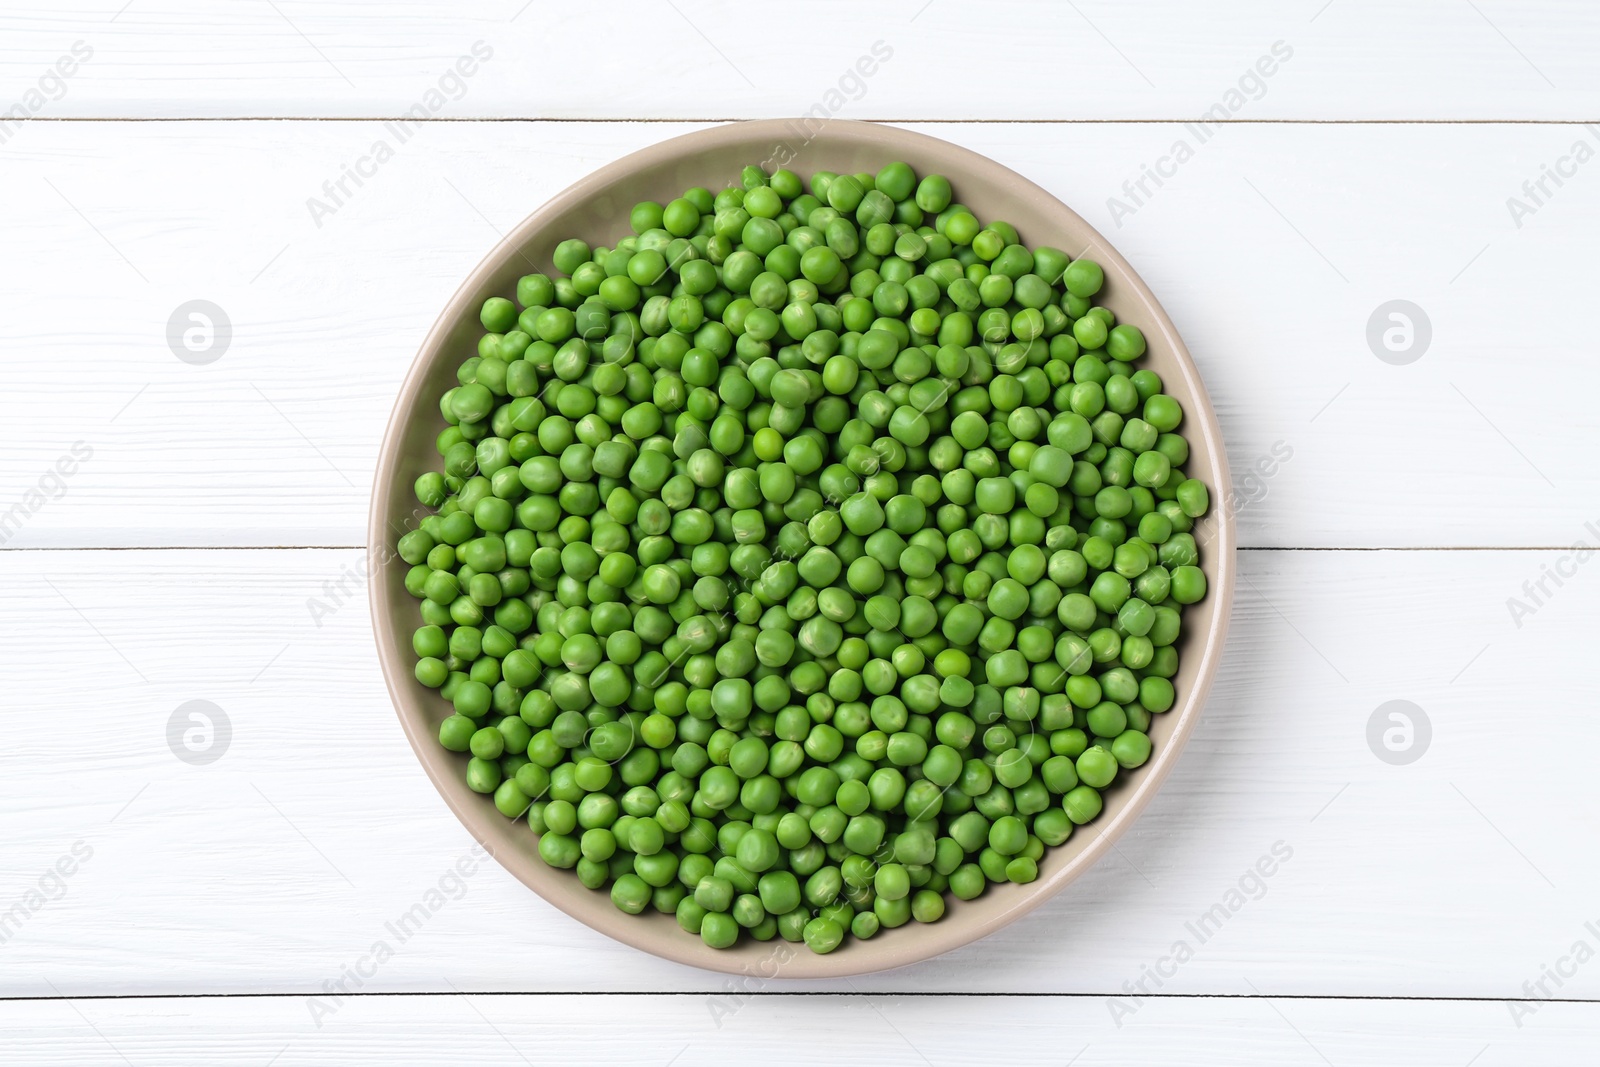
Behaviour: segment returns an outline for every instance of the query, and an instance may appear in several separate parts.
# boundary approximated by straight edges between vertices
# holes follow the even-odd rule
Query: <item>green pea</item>
[[[1179,404],[1145,368],[1145,333],[1095,304],[1106,281],[1097,263],[1022,244],[1010,224],[980,221],[954,201],[949,181],[891,162],[875,173],[801,175],[749,166],[728,189],[635,204],[615,249],[573,238],[556,244],[553,275],[531,274],[478,307],[482,335],[441,400],[440,464],[413,485],[428,514],[395,543],[423,618],[412,638],[416,678],[454,705],[438,728],[441,747],[467,755],[467,784],[538,832],[540,855],[632,914],[662,910],[714,948],[779,936],[822,950],[943,914],[946,893],[970,901],[991,881],[1031,882],[1045,853],[1101,811],[1100,787],[1150,759],[1149,720],[1174,706],[1181,610],[1207,591],[1193,524],[1211,508],[1205,485],[1181,473],[1190,456]]]
[[[1195,603],[1204,598],[1207,586],[1204,574],[1198,567],[1187,565],[1177,567],[1172,570],[1170,588],[1172,600],[1184,605]]]
[[[1111,752],[1120,766],[1125,769],[1132,769],[1143,765],[1149,759],[1152,749],[1151,742],[1146,734],[1136,729],[1129,729],[1118,735],[1112,742]]]
[[[815,953],[826,954],[835,950],[843,941],[845,932],[841,924],[832,919],[818,917],[805,924],[803,935],[805,943]]]
[[[735,944],[739,938],[740,927],[732,916],[718,912],[708,912],[702,920],[701,935],[705,944],[712,948],[728,948]]]

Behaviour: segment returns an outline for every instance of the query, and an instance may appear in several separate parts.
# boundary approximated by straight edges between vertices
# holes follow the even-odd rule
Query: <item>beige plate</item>
[[[487,256],[453,297],[425,341],[399,393],[377,463],[368,535],[370,548],[384,563],[370,583],[371,608],[382,667],[402,726],[429,776],[462,823],[518,878],[554,905],[600,932],[661,957],[712,970],[801,978],[841,977],[899,967],[950,951],[1003,927],[1056,895],[1112,847],[1155,794],[1193,730],[1220,662],[1233,596],[1235,535],[1223,438],[1198,373],[1170,319],[1126,261],[1087,222],[1038,186],[985,157],[932,137],[874,124],[833,120],[810,135],[799,120],[766,120],[725,125],[668,140],[611,163],[569,188],[528,217]],[[1048,852],[1035,883],[992,887],[974,902],[951,901],[946,916],[934,925],[910,924],[821,956],[781,941],[766,944],[745,940],[736,950],[711,950],[665,915],[629,916],[615,909],[606,893],[586,890],[571,872],[545,867],[525,823],[509,821],[464,783],[465,759],[438,746],[436,728],[451,709],[437,694],[414,681],[410,634],[421,623],[417,605],[402,586],[407,567],[393,555],[396,539],[424,516],[410,489],[419,474],[439,468],[433,440],[444,426],[436,400],[454,381],[455,366],[476,351],[479,306],[491,295],[512,296],[517,278],[537,267],[548,272],[555,243],[571,235],[609,245],[627,232],[630,206],[646,198],[665,202],[692,186],[720,187],[750,163],[790,166],[804,177],[814,171],[873,172],[891,160],[906,160],[918,174],[943,173],[980,220],[1007,219],[1030,245],[1049,245],[1097,260],[1105,270],[1106,286],[1098,298],[1122,320],[1141,326],[1150,344],[1144,364],[1157,372],[1187,413],[1183,429],[1191,446],[1190,472],[1210,485],[1214,515],[1198,531],[1210,595],[1186,613],[1175,707],[1152,721],[1153,758],[1107,793],[1104,814],[1062,846]]]

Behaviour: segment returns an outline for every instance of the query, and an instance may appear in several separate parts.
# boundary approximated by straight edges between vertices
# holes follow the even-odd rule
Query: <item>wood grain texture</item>
[[[7,840],[0,913],[42,891],[0,947],[0,995],[314,993],[353,966],[371,970],[364,990],[643,991],[719,991],[726,979],[641,955],[560,915],[491,863],[459,878],[450,871],[472,845],[417,767],[384,696],[358,581],[360,551],[226,551],[20,552],[0,554],[0,612],[25,623],[24,650],[0,665],[0,800]],[[1583,568],[1517,628],[1504,601],[1562,557],[1540,552],[1273,552],[1245,552],[1230,648],[1200,728],[1166,786],[1110,858],[1040,910],[982,942],[919,966],[840,983],[776,982],[772,988],[853,991],[1123,993],[1125,981],[1167,992],[1512,998],[1589,932],[1597,858],[1588,847],[1600,806],[1587,784],[1599,734],[1587,667],[1600,584]],[[1412,700],[1432,724],[1431,746],[1410,766],[1384,764],[1368,749],[1368,721],[1381,703]],[[231,724],[222,758],[202,767],[179,762],[167,739],[173,712],[189,700],[213,701]],[[403,943],[389,926],[441,885],[447,897]],[[1578,969],[1561,996],[1600,998],[1600,969]],[[80,840],[92,853],[59,885],[45,874]],[[395,953],[374,968],[378,941]],[[312,620],[311,600],[333,612]]]
[[[1564,1067],[1596,1037],[1600,1009],[1591,1004],[1542,1004],[1517,1029],[1503,1003],[1234,999],[1153,1000],[1117,1028],[1099,999],[968,999],[944,997],[542,996],[470,996],[354,997],[315,1027],[301,998],[65,1001],[44,1004],[0,1004],[0,1027],[9,1051],[40,1067],[113,1062],[208,1067],[218,1063],[301,1065],[471,1063],[491,1067],[549,1063],[640,1065],[699,1064],[753,1060],[776,1065],[851,1062],[913,1063],[937,1067],[989,1060],[1001,1044],[1005,1062],[1030,1067],[1115,1067],[1135,1063],[1180,1063],[1208,1067],[1379,1064],[1401,1067]]]
[[[552,194],[603,162],[693,126],[672,124],[448,123],[429,125],[402,144],[382,123],[156,123],[35,124],[7,144],[0,193],[31,208],[0,217],[0,241],[32,252],[0,260],[0,360],[10,385],[0,400],[0,511],[43,488],[8,547],[361,544],[373,460],[396,386],[439,307],[502,231]],[[1219,412],[1240,494],[1240,537],[1245,546],[1560,546],[1586,535],[1600,476],[1582,448],[1600,375],[1593,332],[1577,314],[1595,277],[1586,249],[1600,239],[1600,185],[1584,169],[1514,224],[1505,202],[1589,132],[1565,126],[1258,125],[1229,127],[1203,142],[1181,125],[977,125],[924,127],[993,157],[1041,183],[1105,231],[1149,282],[1186,336]],[[181,362],[167,346],[169,316],[197,297],[220,304],[233,323],[231,347],[209,366]],[[1383,363],[1368,346],[1368,319],[1394,298],[1420,305],[1431,324],[1431,345],[1416,363]],[[395,141],[395,154],[330,214],[313,221],[306,204],[383,139]],[[1124,189],[1180,141],[1192,141],[1193,156],[1137,206]],[[79,440],[94,452],[60,487],[48,471]],[[1112,217],[1110,197],[1136,208]]]
[[[802,113],[820,104],[851,117],[934,119],[1190,118],[1226,102],[1233,117],[1317,119],[1594,118],[1600,87],[1590,59],[1600,28],[1594,8],[1570,0],[1372,3],[1359,0],[1157,2],[1131,6],[1096,0],[1065,4],[1003,0],[985,5],[981,18],[956,0],[904,0],[868,5],[823,0],[807,5],[803,24],[764,18],[729,0],[626,0],[604,5],[563,5],[544,0],[475,0],[447,5],[285,0],[271,4],[218,4],[195,0],[93,0],[66,10],[14,5],[5,18],[4,69],[10,97],[19,99],[79,39],[94,51],[58,100],[41,96],[41,115],[89,117],[264,116],[394,116],[421,102],[476,41],[492,46],[492,59],[440,97],[435,113],[503,118],[771,117]],[[1267,78],[1239,84],[1278,41],[1291,57]],[[877,43],[884,63],[857,68]]]

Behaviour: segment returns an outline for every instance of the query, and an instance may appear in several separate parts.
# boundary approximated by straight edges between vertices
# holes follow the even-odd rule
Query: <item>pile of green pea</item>
[[[1187,475],[1181,408],[1150,369],[1134,369],[1147,344],[1140,330],[1093,303],[1105,280],[1096,262],[1022,244],[1012,225],[980,222],[953,198],[949,181],[895,162],[875,174],[795,173],[746,167],[738,184],[632,208],[631,233],[610,249],[566,239],[553,250],[554,274],[532,273],[481,306],[482,338],[441,400],[440,470],[417,479],[416,497],[434,512],[398,541],[409,591],[422,601],[415,676],[454,706],[438,730],[443,747],[467,755],[465,781],[539,836],[538,853],[630,913],[665,912],[713,948],[781,937],[823,953],[886,928],[940,919],[948,896],[971,901],[993,882],[1033,882],[1045,853],[1101,812],[1103,790],[1151,757],[1150,720],[1173,706],[1181,609],[1207,592],[1191,526],[1210,507],[1206,486]]]

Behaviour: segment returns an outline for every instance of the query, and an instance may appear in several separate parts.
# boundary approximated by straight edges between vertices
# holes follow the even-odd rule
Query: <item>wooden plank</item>
[[[9,1050],[42,1067],[123,1060],[131,1064],[210,1065],[220,1063],[433,1065],[448,1061],[501,1066],[533,1063],[644,1064],[730,1062],[740,1057],[778,1065],[847,1062],[962,1064],[992,1059],[999,1040],[1007,1063],[1080,1067],[1165,1062],[1233,1067],[1370,1063],[1415,1067],[1468,1064],[1566,1067],[1588,1052],[1600,1024],[1600,1008],[1593,1004],[1535,1004],[1518,1029],[1501,1002],[1158,998],[1117,1027],[1098,998],[798,997],[758,996],[468,996],[350,998],[318,1027],[311,1023],[302,998],[213,998],[0,1003],[0,1028]]]
[[[0,397],[0,512],[27,501],[23,521],[5,527],[9,547],[361,544],[374,454],[399,380],[438,308],[504,229],[555,192],[607,160],[693,126],[653,124],[434,124],[414,136],[334,213],[313,221],[306,203],[390,132],[379,123],[73,123],[34,127],[8,145],[0,192],[33,208],[0,218],[0,239],[13,248],[75,252],[7,257],[0,265],[2,364],[11,387]],[[1035,178],[1106,231],[1159,293],[1198,359],[1227,434],[1245,546],[1553,546],[1584,536],[1600,477],[1582,450],[1567,446],[1592,424],[1589,398],[1600,385],[1593,334],[1570,311],[1593,275],[1584,250],[1600,238],[1597,185],[1581,170],[1515,226],[1505,203],[1588,132],[1548,126],[1255,126],[1226,128],[1203,143],[1182,125],[927,126]],[[1431,345],[1410,365],[1383,363],[1368,345],[1368,320],[1397,298],[1419,304],[1430,322]],[[219,304],[233,325],[229,348],[206,366],[182,361],[168,344],[169,320],[197,298]],[[1181,139],[1195,153],[1161,186],[1132,186]],[[94,454],[63,478],[51,471],[78,441]]]
[[[197,0],[101,0],[69,9],[30,4],[7,16],[4,60],[10,98],[51,117],[394,116],[421,104],[434,115],[533,118],[637,118],[769,117],[805,113],[908,119],[1192,118],[1207,112],[1241,119],[1593,118],[1597,96],[1590,58],[1598,31],[1594,11],[1557,0],[1446,5],[1410,0],[1379,6],[1320,0],[1290,7],[1258,0],[1238,4],[1162,2],[1129,7],[1100,2],[1059,5],[997,0],[978,17],[951,0],[905,0],[870,6],[827,0],[807,6],[807,32],[725,0],[684,0],[669,7],[641,0],[589,7],[511,0],[385,7],[300,0],[219,7]],[[41,82],[78,40],[92,53],[69,77]]]
[[[1245,552],[1230,647],[1200,729],[1167,785],[1113,856],[1039,911],[987,940],[923,965],[848,982],[797,987],[849,991],[1129,994],[1139,986],[1166,993],[1384,996],[1514,997],[1590,932],[1597,856],[1581,846],[1600,812],[1587,780],[1600,731],[1591,704],[1589,623],[1600,604],[1594,576],[1556,552]],[[0,914],[23,901],[26,922],[6,933],[0,995],[316,992],[391,942],[364,991],[446,991],[448,986],[501,991],[721,991],[726,977],[681,968],[617,944],[557,913],[492,863],[451,874],[472,844],[426,781],[392,717],[374,660],[357,551],[12,552],[0,555],[0,610],[27,625],[0,670],[10,714],[0,718],[0,807],[8,830]],[[1431,724],[1431,739],[1409,766],[1381,761],[1367,740],[1376,711],[1390,700],[1414,701]],[[209,764],[178,759],[193,700],[215,704]],[[1576,572],[1516,626],[1505,605],[1525,582],[1555,568]],[[451,899],[401,943],[387,925],[438,887]],[[1600,997],[1600,970],[1580,968],[1561,996]],[[71,874],[48,875],[66,855]]]

